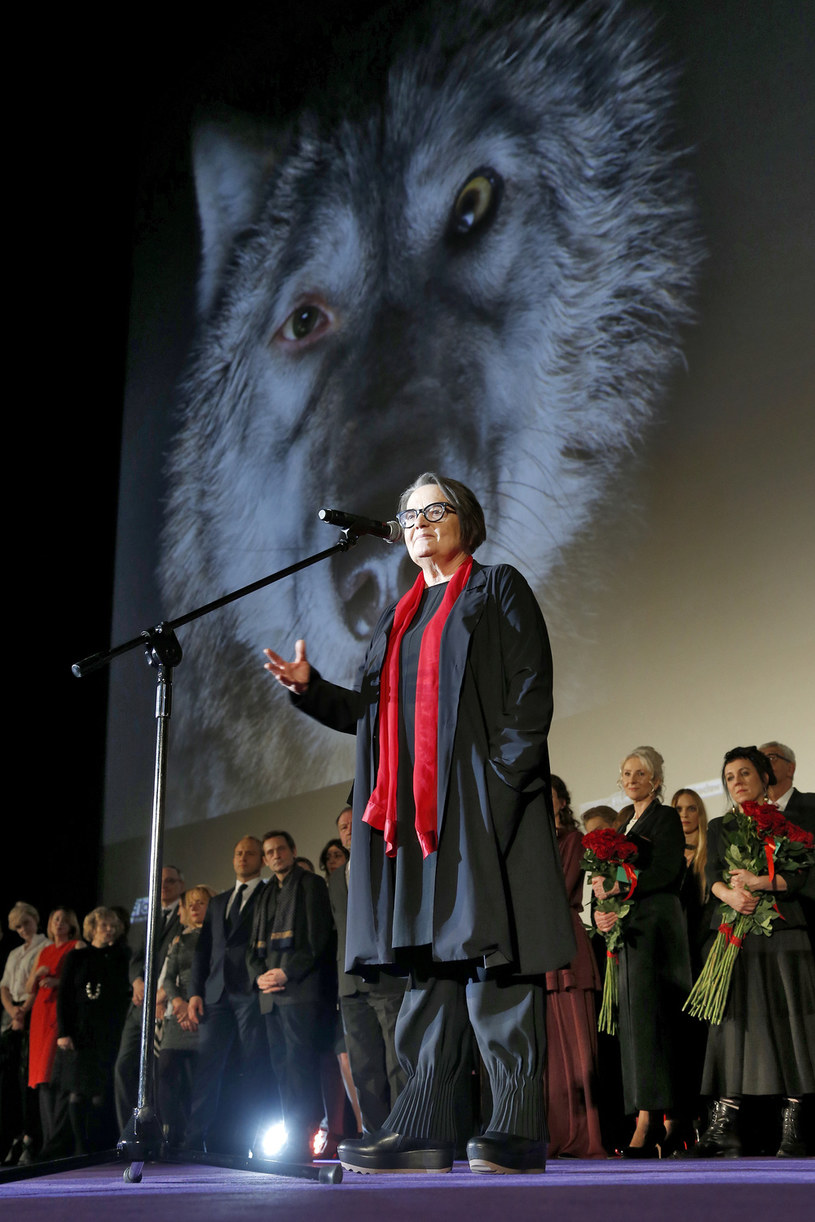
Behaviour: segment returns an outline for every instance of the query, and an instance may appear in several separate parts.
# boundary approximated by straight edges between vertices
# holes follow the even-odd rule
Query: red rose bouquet
[[[619,882],[622,892],[596,901],[595,911],[615,913],[618,918],[611,930],[601,936],[605,937],[607,960],[601,1008],[598,1023],[598,1030],[616,1034],[616,1018],[618,1003],[618,951],[623,942],[623,922],[631,907],[631,900],[637,884],[638,871],[632,864],[639,854],[636,844],[621,833],[608,828],[601,828],[582,836],[584,855],[581,865],[590,875],[603,875],[604,890],[608,892]]]
[[[758,876],[767,875],[772,880],[780,870],[795,871],[815,863],[812,835],[789,821],[774,804],[745,801],[741,811],[733,810],[723,829],[725,867],[721,878],[730,885],[730,870],[745,870]],[[691,1015],[715,1024],[722,1023],[736,959],[747,934],[772,936],[773,922],[782,917],[772,892],[757,890],[758,904],[752,915],[740,913],[724,902],[720,907],[722,918],[712,949],[684,1007]]]

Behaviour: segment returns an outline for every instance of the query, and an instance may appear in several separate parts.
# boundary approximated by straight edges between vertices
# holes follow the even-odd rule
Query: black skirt
[[[709,1029],[701,1092],[706,1096],[779,1095],[793,1097],[815,1092],[815,963],[806,930],[776,928],[771,937],[748,934],[735,962],[724,1022]]]

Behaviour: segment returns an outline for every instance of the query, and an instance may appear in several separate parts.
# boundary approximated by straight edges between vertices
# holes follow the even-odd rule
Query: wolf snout
[[[407,589],[416,574],[402,546],[391,548],[383,541],[368,537],[361,540],[354,551],[335,557],[333,561],[333,579],[342,617],[348,630],[360,641],[367,641],[384,609],[399,598]]]

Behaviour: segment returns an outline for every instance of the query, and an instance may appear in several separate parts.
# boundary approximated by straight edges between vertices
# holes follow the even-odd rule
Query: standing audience
[[[744,1096],[773,1096],[782,1098],[782,1133],[777,1156],[798,1157],[805,1153],[802,1117],[802,1096],[815,1093],[815,966],[803,912],[795,896],[811,871],[757,874],[732,867],[724,854],[736,830],[735,810],[745,802],[762,802],[777,779],[768,757],[752,746],[733,748],[725,754],[721,779],[733,801],[733,810],[710,826],[708,879],[713,896],[739,913],[752,914],[759,903],[758,892],[772,891],[783,920],[775,921],[771,937],[747,934],[735,961],[723,1022],[710,1025],[701,1092],[715,1100],[711,1122],[696,1146],[697,1157],[740,1154],[739,1110]]]
[[[550,1126],[550,1157],[601,1158],[618,1146],[623,1113],[636,1114],[636,1128],[622,1152],[628,1158],[679,1156],[691,1146],[703,1096],[714,1100],[709,1124],[694,1149],[699,1157],[740,1154],[743,1104],[782,1099],[778,1157],[805,1155],[804,1096],[815,1093],[815,962],[805,926],[815,939],[815,868],[755,875],[728,865],[725,854],[742,802],[774,800],[792,822],[815,833],[815,795],[794,789],[795,754],[776,740],[727,752],[721,778],[734,804],[730,813],[709,823],[705,804],[695,789],[677,789],[668,808],[661,804],[664,764],[654,747],[637,747],[621,763],[619,783],[631,803],[618,814],[610,807],[591,807],[583,816],[585,831],[615,825],[638,844],[637,879],[619,958],[619,1037],[599,1036],[595,1014],[600,975],[580,918],[582,839],[563,780],[551,776],[553,813],[577,949],[569,966],[545,974],[548,1046],[542,1091]],[[293,838],[282,830],[243,839],[234,847],[235,886],[218,896],[203,884],[190,889],[179,906],[184,876],[173,866],[164,867],[157,969],[165,960],[157,1002],[166,1007],[157,1062],[157,1102],[169,1145],[244,1153],[276,1111],[275,1078],[279,1084],[290,1138],[283,1157],[307,1160],[320,1109],[319,1082],[329,1056],[338,1085],[336,1053],[358,1124],[365,1134],[380,1134],[405,1081],[395,1050],[395,1027],[406,984],[392,969],[368,968],[364,977],[344,970],[353,811],[344,808],[318,862],[327,882],[298,864]],[[121,1131],[136,1100],[145,964],[144,930],[131,960],[118,912],[99,906],[85,917],[83,944],[71,909],[54,908],[44,936],[36,909],[21,901],[9,913],[9,927],[22,941],[6,958],[0,986],[0,1161],[31,1163],[39,1146],[40,1103],[43,1159],[109,1148],[118,1136],[111,1103],[114,1081]],[[718,927],[720,902],[748,914],[769,889],[782,913],[770,938],[747,935],[737,958],[723,1023],[709,1028],[679,1011]],[[323,1122],[329,1158],[345,1122],[330,1107]],[[594,911],[597,929],[609,930],[617,917]],[[597,878],[587,886],[591,899],[607,894]],[[266,886],[259,876],[264,860],[273,876]],[[338,996],[343,1032],[333,1030]]]
[[[42,948],[26,983],[25,990],[29,997],[24,1007],[31,1007],[28,1076],[29,1087],[38,1091],[43,1143],[40,1157],[51,1158],[69,1152],[72,1143],[68,1115],[67,1085],[62,1081],[60,1062],[55,1065],[58,1033],[57,1000],[61,977],[66,957],[77,945],[79,927],[77,917],[71,909],[60,907],[53,910],[49,917],[47,931],[50,942]]]
[[[11,1162],[17,1162],[25,1150],[28,1160],[39,1132],[39,1121],[36,1111],[36,1097],[26,1083],[26,1070],[28,1055],[28,1022],[31,997],[26,988],[29,976],[40,951],[47,942],[46,936],[39,932],[39,914],[33,906],[19,901],[10,911],[8,919],[9,931],[20,936],[21,945],[11,950],[6,961],[0,985],[0,997],[3,1009],[0,1018],[0,1163],[11,1153]]]
[[[124,1130],[136,1106],[138,1091],[142,1020],[145,992],[146,937],[148,928],[145,922],[140,928],[138,941],[128,968],[132,989],[131,1002],[127,1010],[115,1066],[115,1094],[117,1118],[120,1132]],[[175,865],[164,865],[161,877],[161,896],[162,912],[156,966],[156,979],[172,942],[179,934],[181,927],[178,912],[179,898],[184,888],[184,875]]]
[[[546,973],[546,1024],[547,1036],[544,1102],[549,1131],[549,1157],[606,1158],[602,1141],[597,1100],[597,1020],[596,997],[601,984],[599,971],[581,919],[583,882],[583,872],[580,865],[583,854],[582,837],[572,811],[570,793],[561,778],[553,774],[551,778],[553,811],[576,944],[576,955],[567,967]]]
[[[259,996],[259,1011],[264,1023],[272,1065],[278,1080],[287,1135],[285,1158],[311,1160],[311,1138],[321,1121],[319,1056],[326,1032],[327,975],[333,976],[333,930],[327,890],[322,878],[295,867],[296,847],[289,832],[272,830],[263,837],[264,861],[273,873],[256,907],[247,957],[249,973]]]
[[[246,956],[257,902],[264,892],[261,876],[263,852],[261,841],[255,836],[244,836],[233,849],[234,886],[213,898],[209,903],[193,957],[187,1015],[199,1027],[198,1055],[193,1083],[191,1112],[184,1147],[205,1150],[208,1133],[211,1137],[219,1114],[225,1071],[233,1044],[237,1046],[241,1085],[238,1112],[229,1135],[218,1142],[242,1153],[252,1148],[267,1102],[268,1076],[264,1071],[268,1058],[255,990],[247,967]]]
[[[157,1092],[159,1114],[170,1146],[179,1147],[183,1142],[190,1106],[194,1066],[198,1052],[198,1022],[189,1014],[189,1003],[193,960],[208,906],[216,891],[203,883],[189,889],[180,899],[179,914],[182,928],[171,944],[164,966],[164,978],[160,998],[166,1005],[158,1063]]]
[[[113,1070],[130,994],[128,974],[129,949],[119,940],[123,931],[120,917],[108,907],[97,907],[85,917],[82,931],[86,944],[66,957],[57,1001],[58,1024],[57,1056],[65,1066],[63,1075],[69,1094],[69,1114],[74,1137],[74,1153],[78,1155],[114,1147],[117,1136],[112,1087]]]
[[[619,783],[631,803],[620,812],[619,829],[638,846],[637,883],[624,928],[624,942],[619,954],[619,1031],[625,1112],[638,1116],[635,1131],[623,1154],[627,1158],[657,1158],[659,1145],[670,1154],[672,1141],[662,1133],[664,1113],[675,1106],[678,1082],[681,1009],[691,985],[687,937],[679,897],[684,865],[684,837],[677,811],[661,803],[664,772],[664,758],[650,745],[635,748],[621,763]],[[618,919],[615,913],[594,912],[595,923],[602,932],[609,932]],[[592,880],[596,898],[622,893],[620,882],[607,892],[601,875]]]

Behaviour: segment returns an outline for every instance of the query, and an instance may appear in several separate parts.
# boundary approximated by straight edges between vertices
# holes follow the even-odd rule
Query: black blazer
[[[179,908],[177,904],[172,915],[166,926],[160,933],[156,963],[156,980],[157,980],[172,942],[181,932],[181,924],[179,914]],[[146,949],[147,921],[141,925],[130,961],[128,971],[131,984],[138,978],[144,978],[146,959]]]
[[[201,996],[208,1005],[216,1004],[225,994],[251,994],[253,986],[246,965],[246,953],[256,905],[265,890],[262,881],[255,888],[243,908],[237,928],[228,934],[226,924],[226,910],[235,886],[213,898],[209,904],[196,948],[192,967],[190,996]]]

